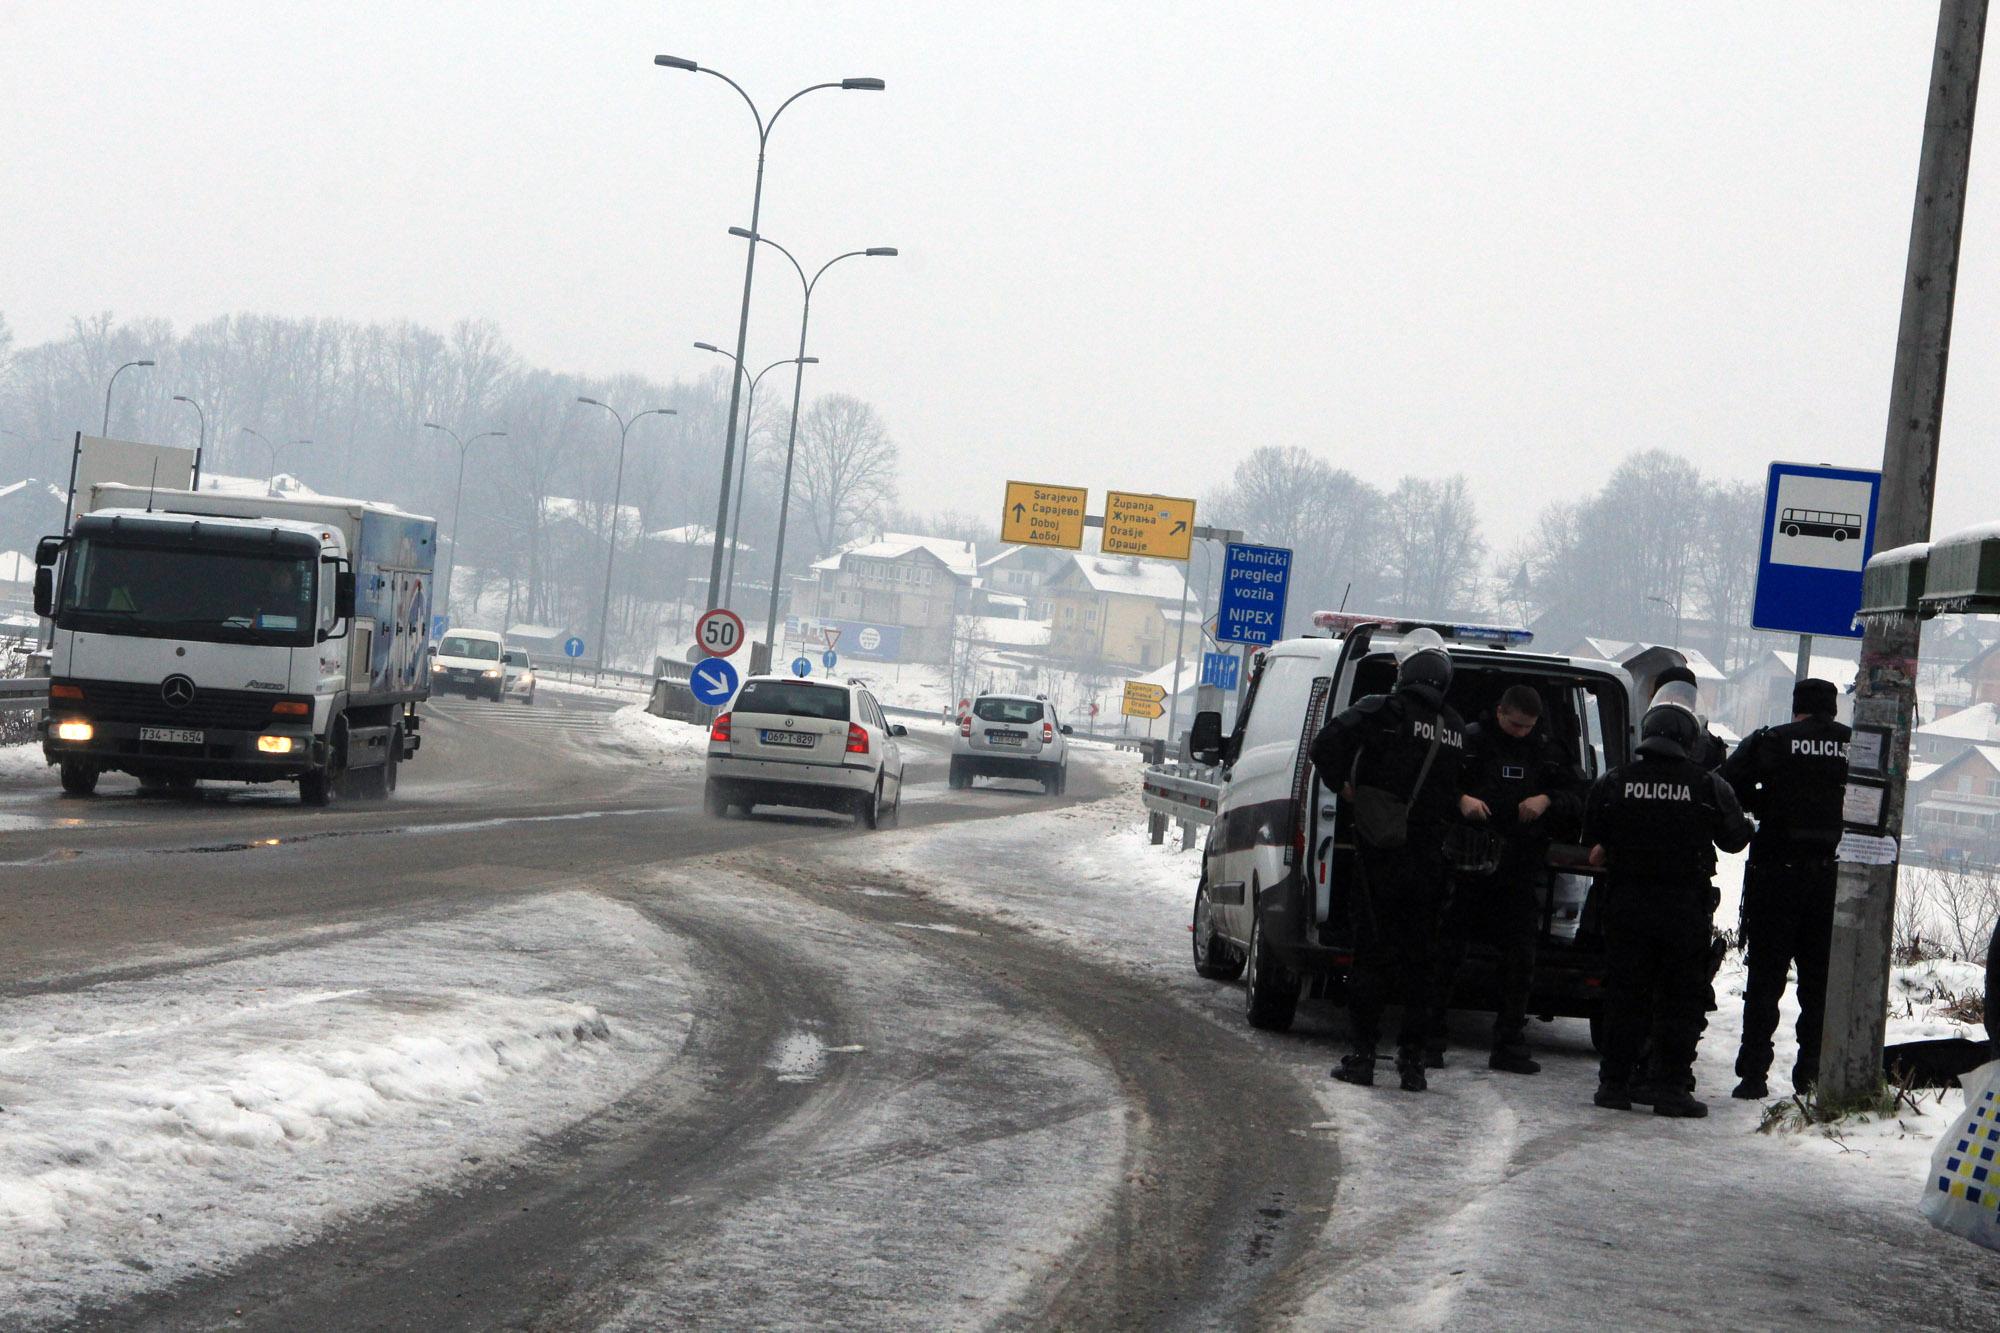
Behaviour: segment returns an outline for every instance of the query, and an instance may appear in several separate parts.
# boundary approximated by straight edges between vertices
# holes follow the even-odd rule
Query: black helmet
[[[1640,753],[1686,759],[1698,748],[1703,730],[1700,720],[1690,708],[1676,700],[1657,697],[1642,719]]]
[[[1451,684],[1453,672],[1452,663],[1441,637],[1433,629],[1419,628],[1405,636],[1395,650],[1398,666],[1396,684],[1398,689],[1416,686],[1428,687],[1441,697]]]

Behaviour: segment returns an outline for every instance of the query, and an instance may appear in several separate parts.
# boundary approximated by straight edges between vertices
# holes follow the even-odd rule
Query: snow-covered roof
[[[604,513],[610,506],[559,496],[543,497],[541,512],[545,520],[568,520],[594,525],[602,522]],[[641,512],[637,506],[619,504],[616,522],[621,532],[641,521]]]
[[[1913,785],[1921,783],[1937,772],[1944,765],[1914,760],[1909,763],[1907,778],[1908,783]]]
[[[556,627],[536,624],[524,623],[508,627],[505,634],[510,638],[554,640],[564,636],[564,631]]]
[[[34,559],[30,556],[17,551],[0,552],[0,582],[26,584],[33,583],[36,566]]]
[[[247,477],[204,470],[200,480],[200,491],[220,494],[263,497],[275,493],[281,496],[295,498],[319,498],[319,493],[291,474],[279,473],[272,477]]]
[[[1072,552],[1072,562],[1087,586],[1097,592],[1179,601],[1185,584],[1180,569],[1172,563],[1124,557]],[[1198,605],[1199,595],[1190,595],[1190,607]]]
[[[969,630],[975,642],[997,646],[1020,647],[1045,647],[1049,642],[1052,627],[1049,623],[1001,617],[969,617]]]
[[[1858,672],[1858,663],[1851,660],[1814,653],[1809,662],[1809,676],[1830,681],[1843,692],[1851,687]],[[1740,681],[1761,670],[1774,668],[1787,675],[1795,675],[1797,670],[1797,650],[1770,650],[1733,673],[1728,679]]]
[[[714,541],[714,530],[704,525],[690,524],[644,534],[644,541],[695,548],[711,548]],[[724,542],[725,548],[743,551],[756,549],[730,538]]]
[[[984,599],[989,605],[1011,607],[1025,610],[1029,606],[1028,598],[1019,595],[1002,593],[987,592],[983,594]]]
[[[927,552],[959,578],[972,581],[978,578],[979,563],[974,545],[964,540],[908,534],[882,533],[876,537],[851,543],[832,555],[814,563],[814,569],[839,569],[848,556],[891,561],[904,558],[917,551]]]
[[[1980,742],[2000,739],[2000,710],[1995,704],[1988,702],[1964,709],[1917,729],[1918,733],[1927,737],[1965,739]]]

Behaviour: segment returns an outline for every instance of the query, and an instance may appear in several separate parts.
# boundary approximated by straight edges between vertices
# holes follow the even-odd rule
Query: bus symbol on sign
[[[1780,525],[1786,536],[1795,538],[1803,536],[1830,538],[1838,543],[1860,538],[1864,530],[1864,516],[1857,514],[1787,508],[1781,512]]]

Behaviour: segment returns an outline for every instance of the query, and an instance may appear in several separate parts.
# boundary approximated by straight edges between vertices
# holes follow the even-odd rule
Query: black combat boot
[[[1343,1058],[1331,1071],[1331,1076],[1335,1079],[1362,1087],[1369,1087],[1374,1085],[1376,1055],[1371,1051],[1353,1053]]]
[[[1768,1080],[1762,1075],[1745,1075],[1732,1091],[1731,1096],[1736,1099],[1747,1100],[1762,1100],[1769,1096]]]
[[[1628,1110],[1632,1108],[1633,1102],[1629,1087],[1625,1083],[1601,1080],[1593,1099],[1595,1105],[1601,1108],[1609,1109]]]
[[[1407,1092],[1422,1092],[1428,1089],[1422,1048],[1406,1047],[1399,1050],[1396,1063],[1401,1089]]]
[[[1444,1042],[1439,1041],[1425,1044],[1424,1051],[1424,1068],[1429,1069],[1441,1069],[1446,1067],[1446,1046]]]
[[[1679,1086],[1660,1086],[1652,1108],[1656,1116],[1679,1118],[1704,1118],[1709,1114],[1707,1105]]]
[[[1489,1057],[1489,1068],[1498,1071],[1524,1075],[1535,1075],[1541,1071],[1540,1063],[1531,1057],[1525,1044],[1517,1042],[1501,1042],[1495,1044]]]

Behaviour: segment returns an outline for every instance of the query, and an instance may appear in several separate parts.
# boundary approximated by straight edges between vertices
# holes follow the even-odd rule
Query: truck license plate
[[[813,746],[816,737],[811,733],[804,733],[767,730],[761,730],[760,737],[765,745],[809,748]]]
[[[139,732],[139,739],[143,741],[196,745],[203,744],[206,735],[202,730],[152,727],[140,727]]]

